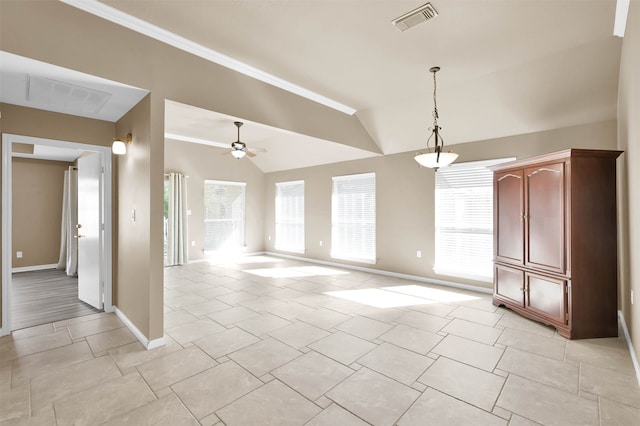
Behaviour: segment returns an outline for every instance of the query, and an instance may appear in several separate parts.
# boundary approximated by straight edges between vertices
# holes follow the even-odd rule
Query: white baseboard
[[[57,264],[49,264],[45,265],[37,265],[22,267],[12,268],[11,271],[13,273],[27,272],[43,270],[51,269],[55,269],[57,268]]]
[[[149,340],[128,318],[122,311],[115,307],[115,313],[146,349],[148,350],[163,346],[165,345],[165,341],[164,337],[152,340]]]
[[[618,310],[618,314],[621,324],[625,338],[636,374],[636,376],[639,386],[640,384],[640,364],[634,349],[628,329],[622,312],[621,310]]]
[[[476,292],[492,294],[494,289],[465,284],[442,280],[406,274],[387,271],[382,270],[351,265],[303,257],[271,252],[262,253],[271,256],[303,261],[313,263],[360,271],[370,273],[398,278],[439,285],[467,290]]]

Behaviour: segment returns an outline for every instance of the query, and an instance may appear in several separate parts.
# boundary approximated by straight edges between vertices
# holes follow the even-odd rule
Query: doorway
[[[78,316],[91,311],[89,305],[107,312],[113,311],[111,278],[112,264],[111,254],[112,240],[111,186],[111,149],[107,147],[18,135],[2,134],[2,141],[2,295],[2,324],[0,335],[7,335],[13,330],[21,327],[19,322],[12,321],[12,315],[18,301],[24,306],[25,294],[16,291],[13,295],[12,276],[14,252],[12,233],[13,215],[13,194],[12,151],[15,144],[36,146],[56,151],[75,150],[83,152],[76,164],[85,172],[79,172],[78,187],[78,219],[72,229],[74,240],[78,247],[78,283],[77,287],[80,299],[87,303],[87,309],[78,310]],[[48,270],[49,274],[40,275],[41,281],[53,280],[62,286],[71,286],[73,277],[63,280],[55,274],[56,270]],[[32,295],[44,296],[42,292],[31,291]],[[55,299],[51,299],[51,307],[57,303]],[[30,278],[23,275],[19,279]]]

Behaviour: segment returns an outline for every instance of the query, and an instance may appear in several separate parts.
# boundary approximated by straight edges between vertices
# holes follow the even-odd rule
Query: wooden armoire
[[[617,336],[617,239],[616,216],[616,159],[622,151],[570,149],[493,166],[494,176],[494,251],[495,259],[493,304],[507,307],[527,317],[555,327],[559,334],[570,339],[578,339]]]

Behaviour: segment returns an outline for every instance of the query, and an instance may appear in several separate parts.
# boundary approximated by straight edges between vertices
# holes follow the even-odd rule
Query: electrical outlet
[[[271,237],[269,234],[268,239],[268,241],[271,241]]]
[[[23,252],[21,251],[17,251],[16,254],[16,258],[22,258],[23,256]]]
[[[319,242],[319,246],[322,247],[323,246],[323,242],[321,239]]]
[[[192,247],[195,247],[196,243],[196,241],[192,241],[191,244]]]
[[[422,252],[421,250],[417,250],[416,253],[417,258],[421,258],[422,256]]]

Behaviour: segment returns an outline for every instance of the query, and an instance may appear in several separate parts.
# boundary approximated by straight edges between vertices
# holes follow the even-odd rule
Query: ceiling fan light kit
[[[436,82],[436,74],[440,69],[440,67],[431,67],[429,71],[433,73],[434,87],[433,97],[434,103],[433,119],[434,117],[433,127],[430,127],[431,134],[427,141],[427,153],[419,153],[413,158],[422,166],[436,169],[450,165],[459,155],[451,152],[444,152],[444,142],[442,137],[440,134],[441,127],[439,126],[437,121],[439,117],[436,98],[436,91],[437,87]],[[434,148],[433,153],[429,147],[430,140],[434,138]]]
[[[245,143],[240,140],[240,127],[244,124],[239,121],[235,121],[234,124],[237,128],[237,141],[232,142],[230,150],[223,153],[226,154],[230,153],[238,160],[246,156],[251,157],[255,157],[256,155],[252,150],[248,149]],[[262,148],[253,148],[254,151],[259,151],[266,152],[266,150]]]

